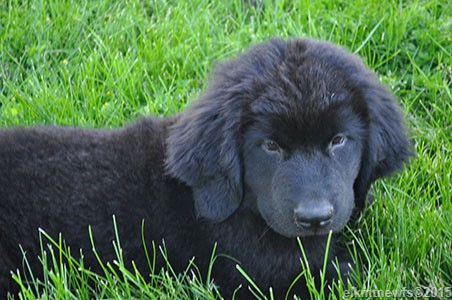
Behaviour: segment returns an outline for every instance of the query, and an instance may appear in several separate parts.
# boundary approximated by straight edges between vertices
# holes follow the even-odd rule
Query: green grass
[[[275,36],[290,37],[311,37],[333,41],[362,56],[366,62],[397,95],[406,113],[406,120],[415,144],[416,156],[404,171],[374,186],[376,202],[357,226],[345,234],[364,255],[362,278],[357,284],[356,290],[413,290],[420,287],[429,292],[452,287],[452,89],[452,2],[444,0],[406,1],[262,1],[263,5],[253,7],[245,1],[185,1],[133,0],[129,1],[7,0],[0,3],[0,127],[40,124],[58,124],[95,127],[113,127],[128,123],[141,115],[169,115],[181,110],[198,95],[205,86],[212,64],[235,55],[254,44]],[[163,298],[162,292],[170,296],[166,299],[214,299],[215,289],[183,275],[171,276],[170,271],[161,273],[148,282],[133,270],[116,269],[105,266],[105,274],[92,274],[79,266],[80,262],[72,261],[72,265],[57,264],[58,270],[49,270],[44,292],[39,295],[33,287],[23,288],[23,299],[128,298],[132,296],[154,299]],[[63,241],[57,240],[52,252],[47,248],[45,258],[58,260]],[[95,293],[85,284],[88,277],[102,282],[102,288]],[[164,288],[156,289],[155,282],[163,283]]]

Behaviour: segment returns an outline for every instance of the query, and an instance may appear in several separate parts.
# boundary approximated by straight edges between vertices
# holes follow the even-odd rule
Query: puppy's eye
[[[265,142],[264,140],[263,147],[264,149],[269,152],[280,152],[281,149],[277,143],[271,140],[266,140]]]
[[[344,145],[347,139],[346,136],[345,136],[341,134],[337,134],[339,135],[335,135],[330,142],[329,147],[329,149],[336,148],[334,147],[339,147]]]

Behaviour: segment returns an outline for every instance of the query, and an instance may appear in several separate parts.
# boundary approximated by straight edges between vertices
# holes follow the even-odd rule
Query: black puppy
[[[14,290],[9,271],[21,267],[21,244],[34,270],[40,269],[37,257],[39,253],[38,227],[55,237],[61,232],[71,248],[83,248],[85,264],[96,270],[97,264],[92,254],[87,227],[92,226],[95,244],[103,259],[112,261],[115,257],[111,241],[114,237],[111,215],[115,215],[126,261],[132,260],[146,272],[146,265],[141,238],[141,224],[144,219],[146,240],[165,243],[172,266],[178,271],[183,270],[192,256],[202,271],[206,271],[214,243],[218,243],[218,251],[234,257],[263,290],[272,287],[277,299],[283,298],[287,289],[300,272],[300,250],[296,238],[301,237],[313,274],[318,274],[323,262],[328,231],[338,232],[348,223],[354,207],[358,212],[364,208],[368,190],[375,180],[401,167],[411,153],[401,113],[393,97],[357,57],[329,43],[307,40],[284,41],[277,39],[255,47],[245,54],[218,67],[206,92],[184,112],[172,118],[147,118],[125,128],[107,130],[48,127],[4,129],[0,131],[0,290]],[[214,266],[213,278],[227,298],[238,285],[247,283],[235,268],[236,261],[226,260]],[[333,241],[329,259],[338,259],[345,274],[350,260],[347,254],[337,251]],[[305,287],[300,282],[292,292],[305,297]],[[328,275],[330,281],[337,274],[331,266]],[[158,257],[158,265],[163,266],[162,258]]]

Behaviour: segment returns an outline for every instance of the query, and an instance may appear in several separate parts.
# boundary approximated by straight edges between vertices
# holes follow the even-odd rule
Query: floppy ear
[[[208,90],[201,98],[186,109],[169,129],[167,140],[167,148],[166,167],[167,173],[181,180],[192,187],[195,209],[197,216],[211,221],[218,222],[227,218],[239,207],[243,193],[241,176],[240,141],[240,128],[242,105],[239,93],[233,93],[218,85]]]
[[[372,183],[379,178],[402,168],[403,164],[407,162],[409,157],[413,155],[412,149],[404,122],[402,112],[393,95],[375,78],[374,74],[365,74],[367,78],[366,82],[362,82],[363,89],[360,95],[367,105],[368,123],[368,134],[363,153],[360,172],[354,185],[355,195],[355,202],[359,213],[365,207],[367,194]]]
[[[229,61],[218,66],[210,86],[202,97],[187,108],[169,129],[167,140],[166,170],[168,174],[181,180],[192,187],[195,209],[197,216],[216,222],[222,221],[231,215],[240,205],[243,195],[242,170],[240,149],[241,143],[242,120],[246,120],[250,102],[255,99],[262,88],[258,88],[256,81],[281,61],[286,43],[279,39],[275,39],[265,44],[256,46],[238,58]]]

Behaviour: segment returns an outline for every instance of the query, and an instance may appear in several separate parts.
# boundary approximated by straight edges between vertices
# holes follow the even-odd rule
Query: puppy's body
[[[98,265],[91,251],[91,243],[88,233],[88,225],[92,228],[96,249],[105,261],[113,261],[116,257],[113,250],[112,242],[115,238],[112,219],[115,214],[126,263],[133,259],[144,275],[149,272],[141,236],[143,219],[146,240],[162,244],[163,239],[173,268],[178,271],[183,271],[191,258],[196,257],[195,263],[206,273],[214,244],[218,243],[217,253],[226,253],[239,260],[244,268],[252,272],[257,282],[263,286],[276,286],[294,279],[300,271],[300,249],[296,240],[283,237],[270,231],[265,223],[246,207],[241,209],[232,217],[223,223],[214,225],[196,219],[189,187],[164,173],[165,141],[168,125],[174,123],[174,119],[146,118],[125,128],[106,130],[47,127],[30,129],[22,128],[0,130],[0,207],[2,214],[0,221],[0,266],[1,290],[16,290],[9,279],[11,271],[22,267],[22,255],[18,245],[19,241],[34,269],[39,274],[40,266],[36,254],[40,253],[38,227],[56,238],[60,232],[71,249],[83,248],[85,264],[98,272]],[[228,287],[247,283],[235,269],[236,261],[223,258],[213,266],[216,282]],[[324,252],[325,239],[308,239],[306,251]],[[164,266],[163,257],[158,253],[157,270]],[[271,258],[277,252],[280,258],[274,262]],[[311,261],[316,266],[320,266],[320,261]],[[282,262],[291,267],[280,268]],[[224,290],[225,295],[234,291]]]
[[[71,249],[84,249],[85,264],[96,270],[97,263],[91,251],[88,226],[92,227],[96,249],[105,261],[114,260],[112,215],[115,215],[126,262],[133,260],[144,274],[148,271],[141,238],[143,219],[146,242],[165,243],[171,265],[178,271],[183,271],[192,257],[205,276],[214,245],[218,243],[217,253],[223,253],[235,258],[263,290],[272,287],[277,299],[281,299],[301,270],[300,261],[301,253],[296,238],[301,237],[313,274],[318,274],[323,262],[328,232],[341,230],[350,218],[354,205],[358,212],[364,207],[367,191],[373,181],[399,168],[410,154],[401,114],[393,98],[357,58],[330,44],[307,40],[289,41],[274,40],[220,66],[210,86],[201,98],[178,116],[166,119],[148,118],[121,129],[103,130],[53,127],[4,129],[0,133],[0,290],[13,289],[8,272],[21,267],[20,243],[35,271],[40,269],[37,257],[39,253],[38,227],[55,237],[61,232]],[[235,268],[236,261],[220,257],[214,266],[213,278],[228,298],[238,285],[247,283]],[[347,253],[337,250],[333,238],[330,259],[338,259],[344,275],[351,261]],[[308,295],[301,280],[292,291],[302,297]],[[330,263],[327,274],[329,281],[338,274]],[[157,257],[157,268],[164,266],[162,256]],[[244,286],[242,298],[247,298]]]
[[[111,130],[75,129],[55,127],[47,127],[32,129],[20,128],[0,131],[0,204],[2,215],[0,222],[0,237],[2,241],[0,245],[0,277],[4,282],[9,276],[9,271],[21,266],[19,242],[27,252],[29,259],[33,260],[39,252],[37,228],[42,228],[54,237],[61,232],[73,248],[82,247],[86,250],[91,248],[88,233],[88,225],[92,226],[95,237],[99,242],[98,249],[109,260],[113,259],[110,242],[113,236],[112,214],[118,215],[119,229],[127,233],[122,237],[129,251],[136,253],[142,246],[140,235],[141,218],[153,222],[155,213],[168,214],[169,219],[175,212],[171,211],[171,200],[182,196],[168,197],[168,201],[152,201],[163,194],[172,195],[173,191],[170,187],[173,183],[169,181],[165,184],[154,184],[163,180],[164,131],[167,126],[161,126],[167,121],[155,120],[142,121],[123,129]],[[124,211],[128,211],[126,219],[119,215]],[[89,256],[89,250],[84,253]]]

